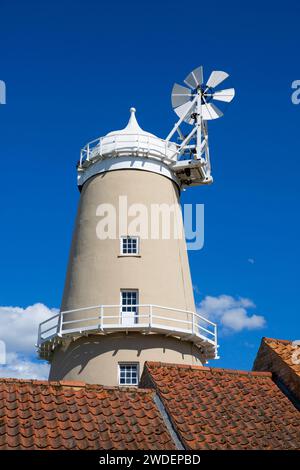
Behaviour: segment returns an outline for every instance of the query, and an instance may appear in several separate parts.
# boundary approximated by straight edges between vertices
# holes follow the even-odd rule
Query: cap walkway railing
[[[42,357],[47,357],[53,346],[69,337],[75,338],[84,334],[107,334],[119,331],[137,331],[145,333],[158,333],[178,337],[184,340],[190,341],[205,351],[207,358],[217,358],[217,325],[206,318],[195,312],[151,304],[140,304],[136,305],[100,305],[64,311],[49,318],[39,325],[38,340],[37,346]]]

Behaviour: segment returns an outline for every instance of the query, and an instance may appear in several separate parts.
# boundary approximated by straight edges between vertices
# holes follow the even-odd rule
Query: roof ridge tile
[[[155,367],[156,369],[161,368],[172,368],[176,370],[193,370],[203,372],[219,373],[219,372],[227,374],[243,375],[248,376],[256,376],[272,378],[272,372],[266,371],[252,371],[231,369],[223,368],[211,367],[196,365],[178,364],[170,363],[166,363],[151,361],[145,361],[145,367]]]
[[[262,341],[266,342],[273,341],[284,344],[290,344],[293,342],[290,340],[279,339],[277,338],[264,337],[263,336]]]

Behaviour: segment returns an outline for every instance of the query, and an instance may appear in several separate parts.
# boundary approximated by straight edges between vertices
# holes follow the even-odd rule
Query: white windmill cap
[[[143,130],[139,125],[136,118],[136,109],[132,106],[130,109],[130,117],[127,125],[123,129],[110,132],[100,139],[100,144],[92,151],[91,160],[96,158],[96,160],[100,150],[101,159],[114,157],[133,156],[143,158],[158,158],[164,161],[171,158],[175,160],[176,144],[170,142],[167,147],[164,140],[149,132]]]
[[[123,129],[110,132],[101,139],[101,152],[102,158],[108,157],[109,158],[113,157],[132,156],[143,158],[148,157],[158,158],[164,160],[171,158],[175,159],[176,144],[170,142],[167,148],[165,141],[151,133],[143,130],[139,125],[136,118],[136,109],[133,107],[130,108],[130,117],[127,125]]]
[[[176,154],[178,146],[173,142],[167,142],[151,133],[143,130],[139,125],[135,115],[137,109],[130,107],[130,117],[127,126],[123,129],[110,132],[106,135],[86,145],[80,154],[84,157],[81,161],[81,165],[78,171],[78,185],[82,186],[87,179],[96,174],[107,171],[119,169],[138,169],[158,173],[174,179],[173,171],[168,167],[176,161]]]
[[[156,138],[158,138],[156,136],[151,133],[148,132],[143,130],[139,125],[136,118],[136,108],[132,107],[130,109],[130,117],[127,125],[124,129],[113,131],[108,133],[107,136],[127,135],[143,135],[150,136]]]

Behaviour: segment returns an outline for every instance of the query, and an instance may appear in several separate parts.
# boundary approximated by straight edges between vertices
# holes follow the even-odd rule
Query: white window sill
[[[120,382],[118,386],[120,387],[133,388],[138,388],[138,384],[120,384]]]

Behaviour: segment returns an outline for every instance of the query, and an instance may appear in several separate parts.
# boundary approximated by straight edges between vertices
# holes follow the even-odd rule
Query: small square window
[[[121,238],[121,254],[124,255],[134,255],[139,254],[139,239],[138,237],[124,236],[122,237]]]
[[[138,385],[138,364],[136,363],[130,363],[122,364],[123,363],[119,364],[119,385]]]

